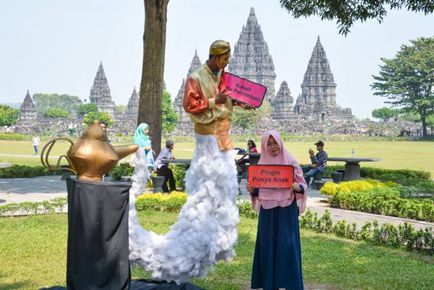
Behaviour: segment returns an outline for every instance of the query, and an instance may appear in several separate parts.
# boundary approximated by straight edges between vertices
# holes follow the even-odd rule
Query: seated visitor
[[[303,171],[306,182],[309,186],[311,178],[316,174],[320,172],[322,173],[324,172],[327,165],[327,161],[328,157],[327,153],[324,150],[324,142],[320,140],[319,141],[315,143],[318,153],[314,154],[314,150],[310,148],[308,152],[309,152],[311,163],[311,165],[302,167]]]
[[[164,182],[162,186],[164,192],[170,192],[176,190],[176,185],[172,170],[169,167],[167,163],[163,163],[161,159],[175,159],[172,153],[172,151],[174,147],[174,142],[171,140],[167,140],[166,143],[166,147],[162,149],[158,156],[156,160],[157,174],[165,177]],[[167,185],[167,181],[169,181],[169,188]]]
[[[254,153],[258,153],[258,151],[255,142],[252,140],[248,140],[247,145],[247,151],[242,150],[244,151],[240,152],[243,154],[248,153],[241,158],[237,160],[237,166],[239,173],[239,175],[243,173],[242,172],[241,166],[243,165],[250,164],[250,156],[247,154]]]

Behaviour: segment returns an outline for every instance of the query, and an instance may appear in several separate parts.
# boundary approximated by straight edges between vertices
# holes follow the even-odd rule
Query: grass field
[[[331,141],[326,143],[325,149],[330,157],[347,157],[352,155],[352,149],[355,149],[355,157],[377,157],[382,159],[378,162],[361,163],[362,168],[364,166],[393,169],[412,169],[429,171],[434,179],[434,142],[389,141],[362,141],[346,142]],[[39,158],[33,155],[33,147],[29,141],[4,141],[0,140],[0,162],[7,162],[15,164],[32,165],[40,165]],[[285,142],[286,147],[295,157],[301,163],[309,163],[307,151],[310,148],[315,148],[312,142]],[[175,144],[174,155],[178,158],[191,158],[194,150],[194,142],[178,142]],[[58,143],[53,149],[51,155],[54,156],[65,154],[69,147],[69,143]],[[245,142],[239,142],[234,145],[243,148],[245,147]],[[330,164],[344,164],[342,163],[336,163],[330,162]],[[256,143],[260,146],[259,141]]]
[[[329,235],[319,234],[306,230],[301,230],[303,262],[303,273],[306,289],[431,289],[434,284],[434,277],[433,273],[434,261],[433,257],[368,244],[364,242],[358,242],[341,239]],[[22,217],[0,217],[0,289],[36,289],[58,285],[65,285],[66,261],[67,217],[63,215],[45,215]],[[206,289],[250,289],[250,278],[257,223],[256,219],[242,218],[238,227],[239,237],[236,250],[237,255],[231,263],[219,263],[205,278],[192,281],[197,285]],[[177,213],[166,213],[151,211],[138,212],[143,228],[164,234],[177,218]],[[134,268],[132,272],[133,278],[143,278],[148,276],[142,269]]]

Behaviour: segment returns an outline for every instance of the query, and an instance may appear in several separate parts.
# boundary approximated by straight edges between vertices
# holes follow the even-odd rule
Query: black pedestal
[[[128,237],[128,208],[130,183],[122,182],[87,182],[68,178],[67,182],[68,198],[68,235],[67,258],[67,289],[91,290],[102,289],[111,289],[115,290],[126,289],[130,288],[129,246]]]

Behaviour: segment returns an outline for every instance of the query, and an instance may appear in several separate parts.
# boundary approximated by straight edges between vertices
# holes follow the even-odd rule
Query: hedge
[[[42,166],[36,166],[16,165],[12,165],[14,166],[4,168],[0,168],[0,178],[22,178],[33,177],[50,175],[55,174],[60,174],[61,172],[60,170],[52,171],[50,171],[46,168]]]
[[[338,189],[333,195],[329,197],[329,202],[332,207],[378,214],[419,220],[424,221],[434,222],[434,202],[429,199],[408,199],[399,197],[400,195],[399,191],[393,187],[374,187],[376,188],[365,190],[347,191]],[[326,190],[329,187],[326,182],[325,186]]]
[[[134,167],[133,167],[128,163],[121,163],[117,165],[109,172],[109,174],[113,180],[120,180],[122,176],[132,176],[134,173]],[[181,188],[184,186],[183,182],[185,175],[187,165],[175,165],[171,164],[168,166],[172,169],[177,188]]]
[[[328,210],[320,217],[315,213],[313,213],[309,209],[300,219],[300,227],[313,230],[319,233],[332,233],[339,237],[355,240],[363,240],[374,244],[397,248],[402,248],[410,251],[414,251],[432,255],[434,254],[434,232],[432,228],[428,228],[417,230],[408,223],[401,224],[397,227],[387,223],[380,226],[377,221],[372,222],[367,222],[359,229],[355,223],[350,224],[343,220],[333,224],[330,214]]]
[[[32,136],[31,135],[27,135],[14,133],[0,133],[0,140],[20,141],[25,141],[30,140]]]

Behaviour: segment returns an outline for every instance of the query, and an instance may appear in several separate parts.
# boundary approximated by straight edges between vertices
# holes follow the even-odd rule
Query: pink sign
[[[266,87],[262,85],[248,80],[230,73],[224,72],[224,80],[226,87],[227,91],[225,93],[231,98],[254,107],[257,108],[261,106],[264,98],[267,91]]]

